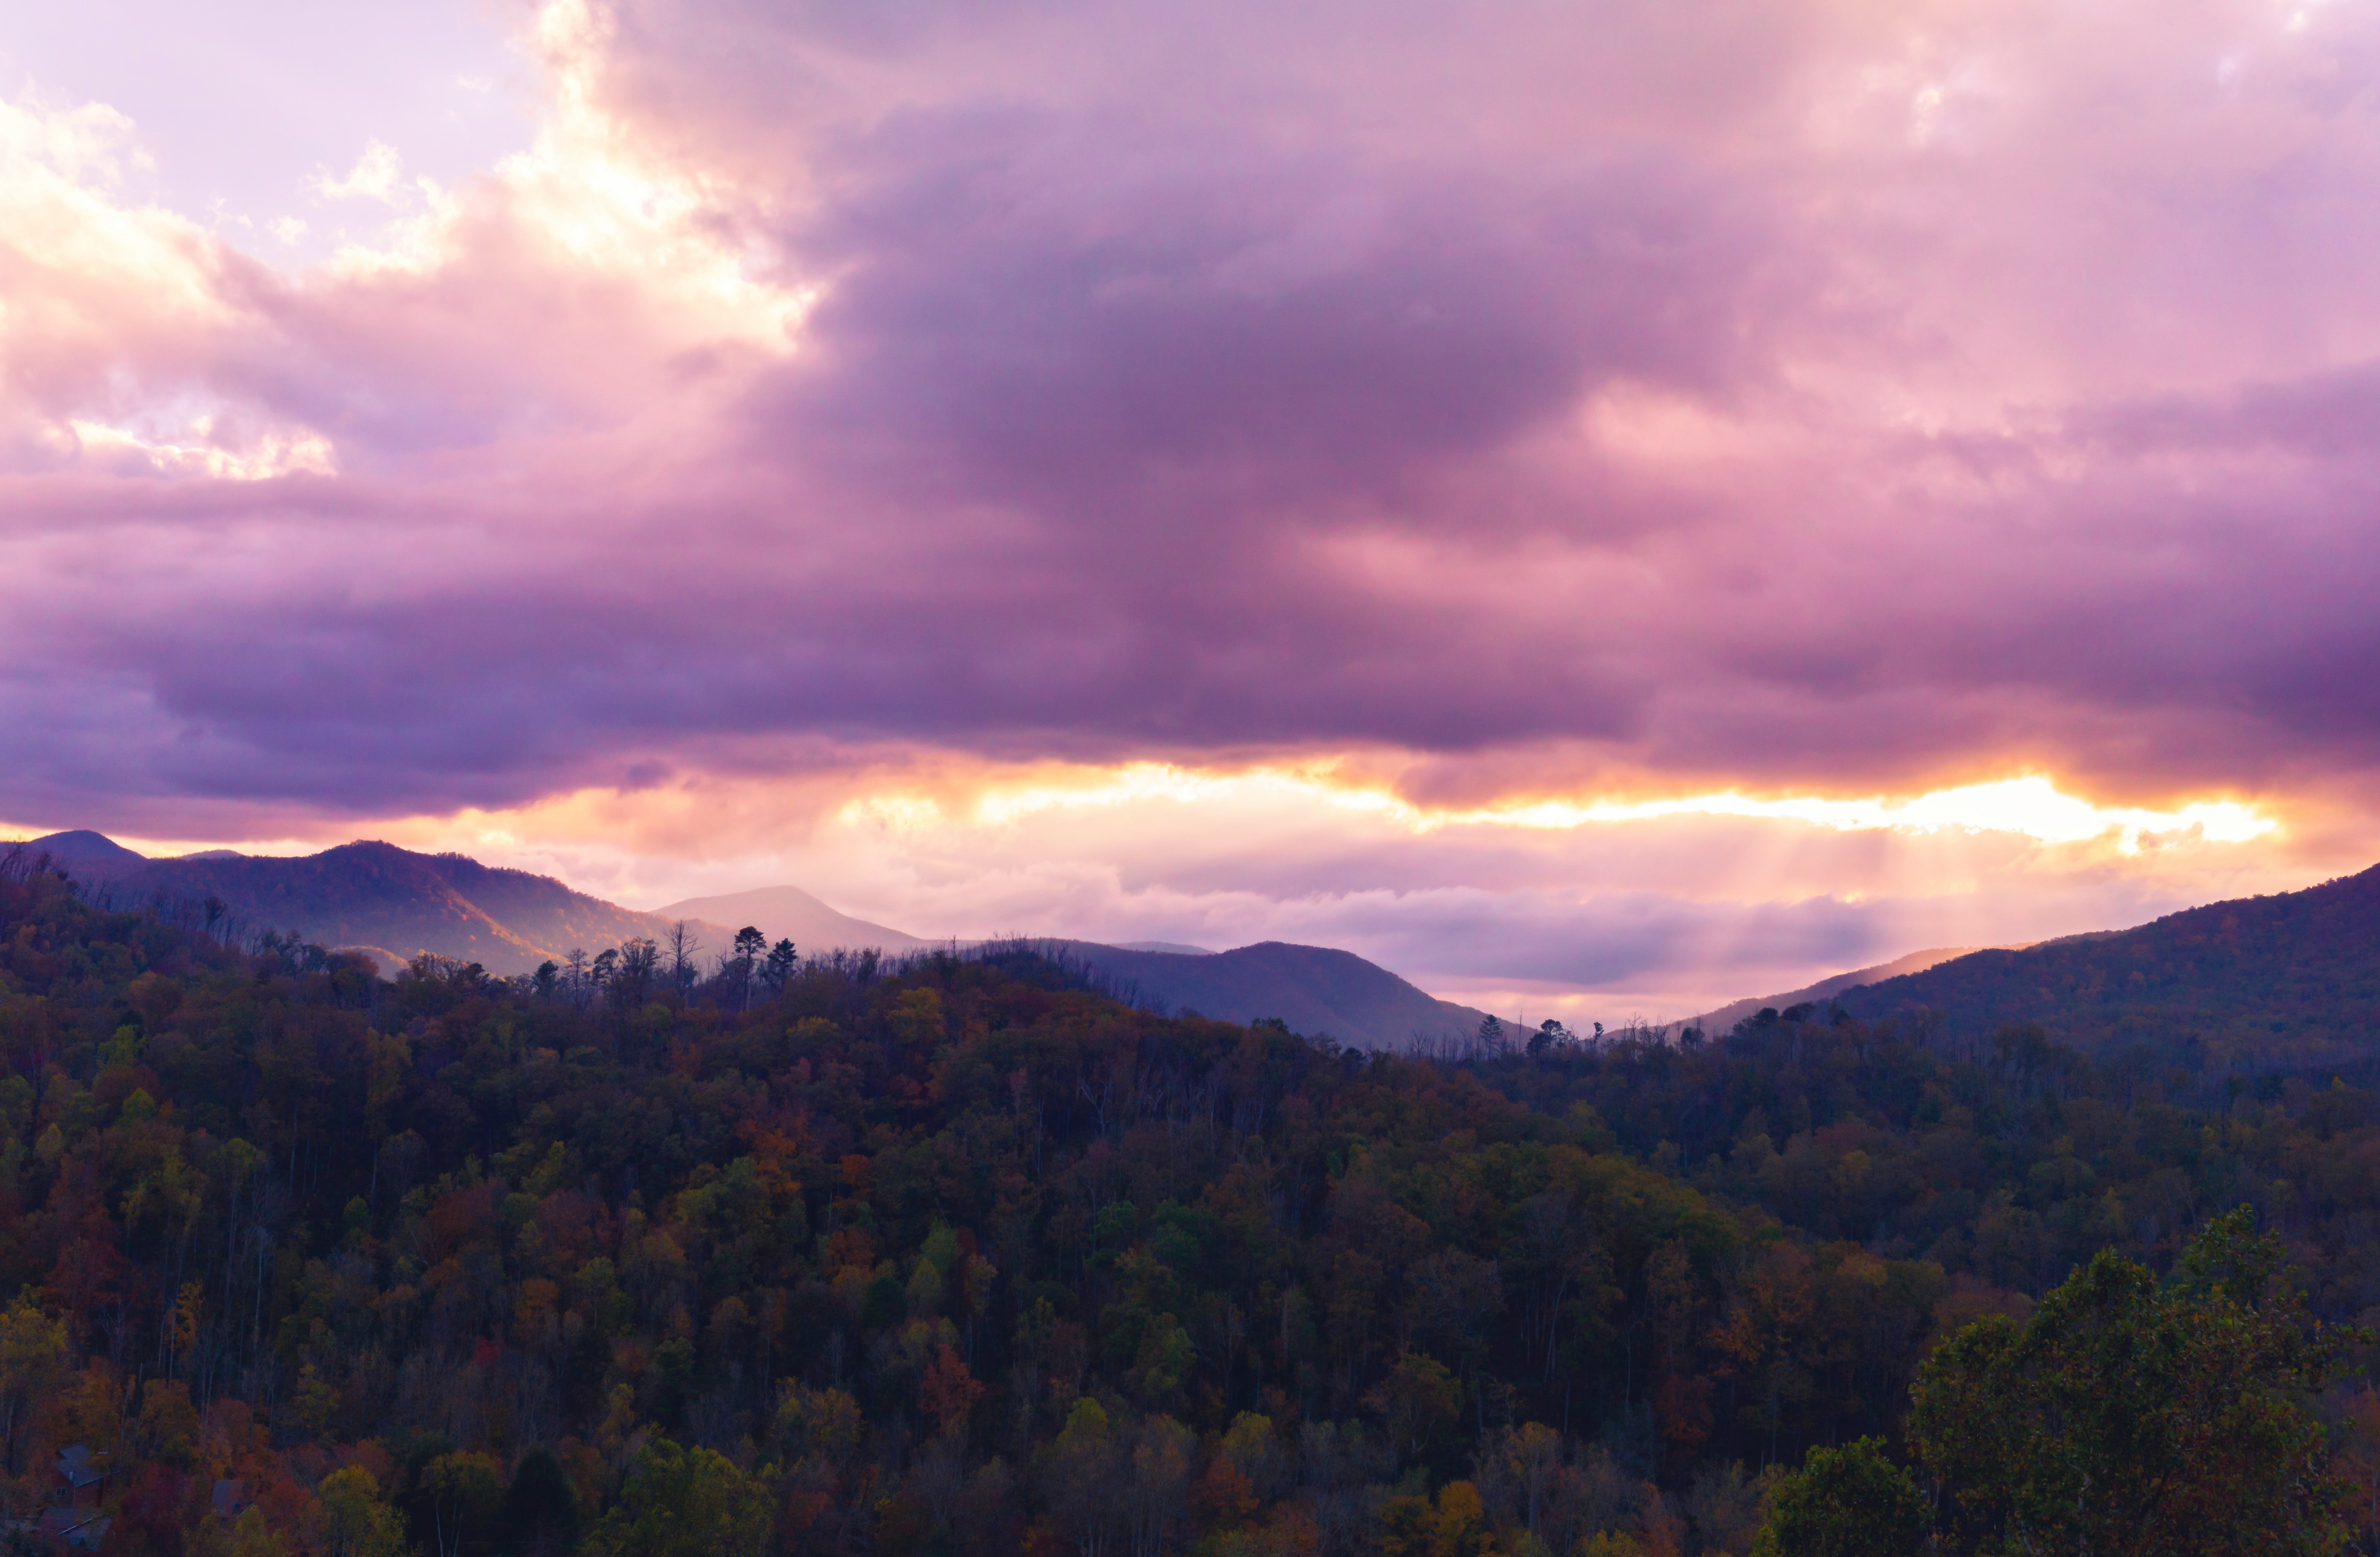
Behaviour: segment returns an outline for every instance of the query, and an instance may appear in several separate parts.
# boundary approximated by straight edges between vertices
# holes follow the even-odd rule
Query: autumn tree
[[[401,1519],[382,1495],[376,1478],[361,1466],[349,1465],[326,1475],[317,1489],[322,1550],[325,1557],[399,1557],[406,1548]]]
[[[924,1371],[920,1387],[921,1403],[942,1434],[956,1438],[964,1438],[969,1412],[984,1393],[984,1386],[974,1378],[952,1346],[942,1344]]]

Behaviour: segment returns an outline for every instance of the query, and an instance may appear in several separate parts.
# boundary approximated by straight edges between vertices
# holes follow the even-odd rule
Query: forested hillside
[[[1979,1039],[2009,1022],[2035,1022],[2095,1053],[2139,1043],[2161,1050],[2187,1042],[2198,1063],[2224,1071],[2261,1072],[2280,1064],[2369,1067],[2380,1051],[2380,867],[2302,891],[2220,902],[2174,914],[2131,931],[2071,937],[2020,950],[1985,950],[1837,996],[1853,1016],[1878,1018],[1931,1011],[1948,1038]]]
[[[1683,1044],[1585,1044],[1552,1031],[1459,1062],[1363,1053],[1279,1027],[1163,1019],[1083,989],[1062,965],[1021,949],[886,964],[872,958],[772,959],[748,940],[696,980],[658,978],[650,950],[510,980],[423,958],[390,978],[293,939],[234,948],[158,910],[103,911],[21,854],[0,871],[0,1494],[20,1520],[61,1496],[55,1465],[79,1445],[107,1478],[83,1496],[109,1550],[161,1557],[745,1556],[763,1552],[1738,1553],[1821,1527],[1839,1483],[1907,1476],[1870,1443],[1779,1480],[1811,1451],[1880,1439],[1896,1457],[2022,1415],[1978,1384],[1990,1344],[2092,1295],[2180,1334],[2288,1337],[2303,1326],[2227,1275],[2192,1285],[2182,1249],[2218,1213],[2240,1204],[2285,1254],[2329,1341],[2237,1355],[2319,1537],[2334,1510],[2332,1477],[2376,1469],[2365,1342],[2343,1322],[2379,1305],[2380,1110],[2371,1093],[2298,1082],[2243,1091],[2216,1111],[2177,1102],[2185,1073],[2101,1064],[2019,1028],[1978,1047],[1936,1042],[1927,1024],[1791,1019]],[[1968,1551],[2010,1515],[1954,1479],[1938,1507]],[[1913,1425],[1911,1386],[1943,1339],[1973,1320],[1973,1374],[1928,1373]],[[2151,1301],[2147,1271],[2177,1271],[2174,1295]]]

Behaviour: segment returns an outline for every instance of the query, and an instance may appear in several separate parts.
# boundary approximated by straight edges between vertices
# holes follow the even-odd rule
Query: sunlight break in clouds
[[[109,455],[120,453],[147,463],[160,474],[198,476],[227,480],[254,481],[298,472],[329,475],[334,469],[333,451],[326,440],[311,432],[288,439],[268,435],[258,440],[250,452],[239,455],[200,443],[188,444],[147,440],[132,432],[75,419],[67,423],[80,450]],[[203,440],[211,430],[211,419],[201,417],[193,426],[191,434]]]
[[[1638,801],[1548,799],[1459,809],[1415,805],[1383,789],[1334,785],[1325,770],[1257,772],[1228,775],[1198,774],[1164,765],[1138,764],[1090,787],[986,792],[974,805],[976,820],[995,823],[1050,808],[1111,805],[1155,797],[1195,803],[1222,799],[1247,788],[1290,789],[1330,806],[1390,814],[1419,833],[1448,826],[1482,825],[1560,829],[1685,815],[1783,819],[1840,830],[1888,828],[1926,831],[1946,827],[2012,833],[2047,843],[2074,843],[2115,833],[2127,852],[2137,852],[2143,836],[2193,832],[2215,843],[2242,843],[2274,831],[2277,823],[2234,801],[2192,802],[2170,811],[2100,807],[2058,792],[2048,779],[2037,775],[1958,787],[1904,798],[1837,799],[1811,797],[1753,799],[1732,793]],[[853,803],[853,815],[869,815],[899,827],[934,820],[940,809],[930,798],[879,795]]]

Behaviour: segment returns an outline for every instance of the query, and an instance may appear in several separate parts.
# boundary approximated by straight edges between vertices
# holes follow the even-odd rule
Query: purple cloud
[[[210,800],[369,815],[508,804],[665,771],[759,772],[888,742],[998,757],[1228,759],[1350,748],[1410,753],[1415,793],[1610,783],[1863,789],[1948,783],[2036,762],[2112,795],[2326,787],[2374,762],[2371,404],[2380,326],[2360,263],[2376,147],[2370,106],[2336,74],[2374,56],[2371,20],[2325,10],[2301,38],[2244,7],[2102,34],[1946,6],[1888,15],[1435,6],[1276,8],[688,6],[621,5],[549,50],[603,131],[468,186],[415,253],[289,280],[194,232],[52,214],[183,290],[95,303],[27,242],[0,245],[16,284],[74,303],[76,328],[23,325],[6,382],[0,547],[15,580],[0,717],[41,735],[0,776],[0,809],[67,822]],[[305,433],[328,440],[337,471],[232,482],[159,447],[258,451]],[[570,170],[599,141],[672,217],[612,214]],[[736,315],[738,290],[811,301],[790,335]]]

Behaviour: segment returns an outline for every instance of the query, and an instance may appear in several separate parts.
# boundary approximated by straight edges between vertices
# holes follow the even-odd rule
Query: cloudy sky
[[[145,848],[308,849],[361,835],[536,867],[634,905],[787,880],[911,931],[1346,944],[1445,994],[1575,1018],[1673,1015],[1928,945],[2024,942],[2356,870],[2379,857],[2380,477],[2380,10],[2366,0],[1871,0],[885,3],[421,0],[404,6],[97,0],[0,18],[0,833],[95,826]]]

